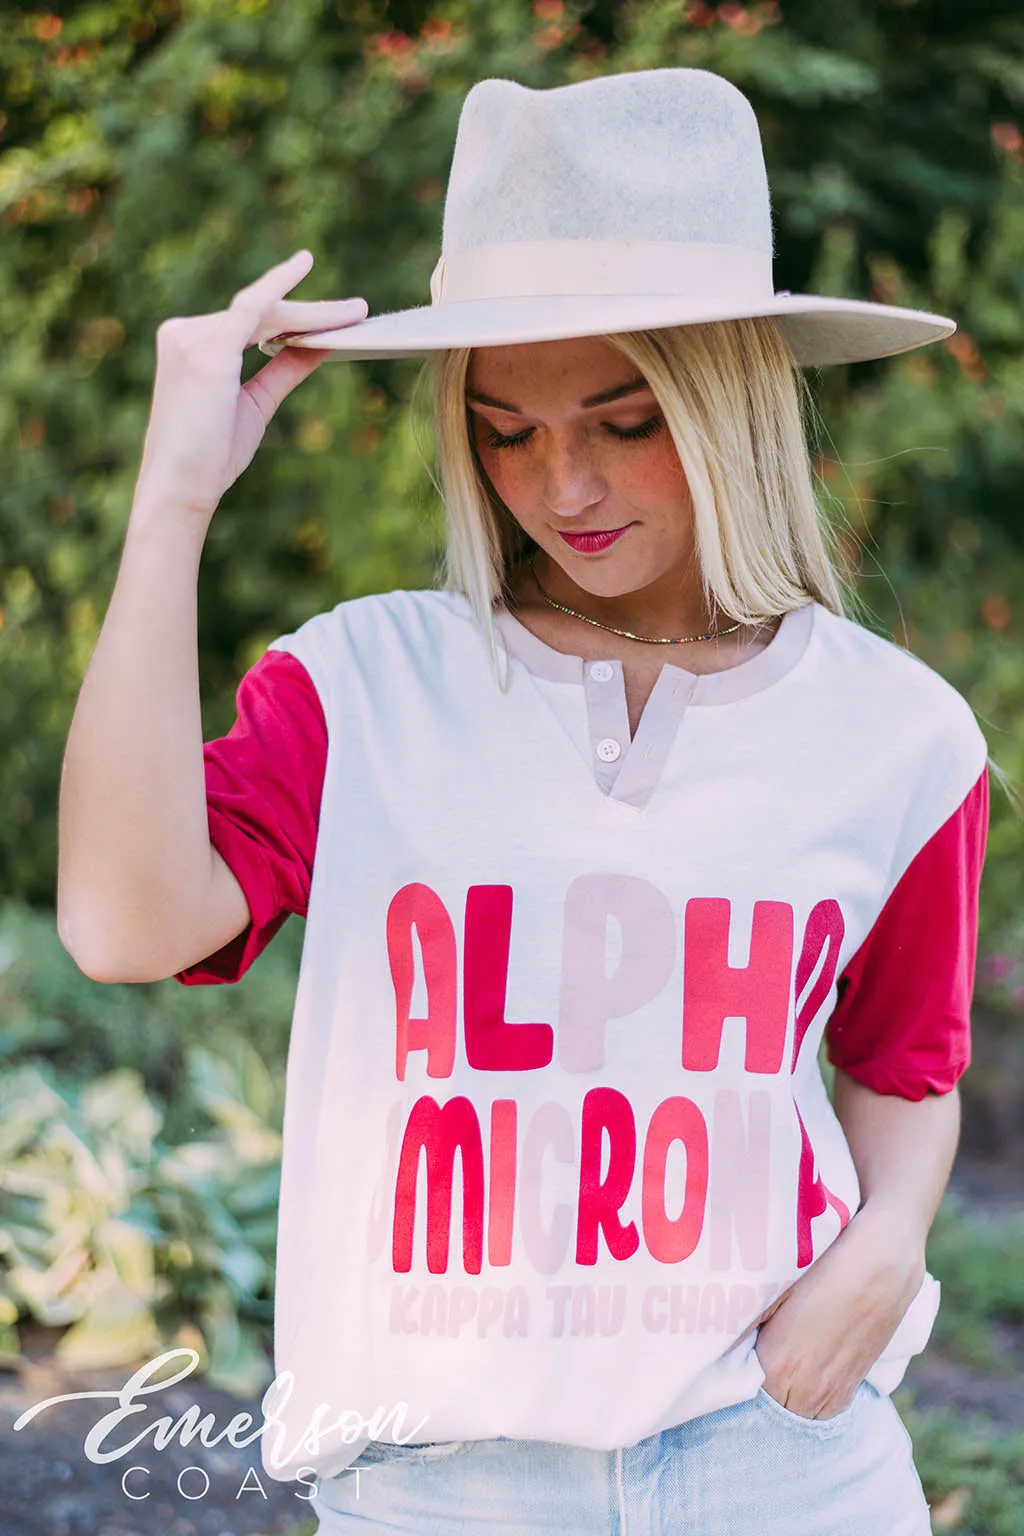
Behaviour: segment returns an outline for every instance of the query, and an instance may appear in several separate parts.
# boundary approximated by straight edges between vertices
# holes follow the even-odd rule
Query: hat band
[[[702,304],[759,303],[774,298],[772,254],[744,246],[699,242],[611,240],[605,241],[568,239],[486,244],[442,253],[429,280],[432,305],[512,297],[576,295],[684,295],[699,299]]]

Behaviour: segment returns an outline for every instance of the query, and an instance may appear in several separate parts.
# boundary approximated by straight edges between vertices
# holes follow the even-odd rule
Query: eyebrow
[[[587,397],[580,402],[581,407],[586,409],[602,405],[637,392],[650,389],[647,379],[641,377],[631,379],[620,385]],[[477,403],[514,414],[525,414],[519,406],[467,387],[466,398]]]

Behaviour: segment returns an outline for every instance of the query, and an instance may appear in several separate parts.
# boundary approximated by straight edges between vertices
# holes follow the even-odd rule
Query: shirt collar
[[[664,666],[696,683],[690,702],[694,704],[725,704],[752,695],[771,685],[791,670],[806,650],[811,637],[819,604],[812,602],[785,613],[775,635],[766,647],[741,663],[717,672],[697,674],[668,661]],[[494,624],[503,636],[510,654],[534,674],[552,681],[583,684],[585,658],[558,651],[539,639],[508,610],[502,608],[494,612]]]

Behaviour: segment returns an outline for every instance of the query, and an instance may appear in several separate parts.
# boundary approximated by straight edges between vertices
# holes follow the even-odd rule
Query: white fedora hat
[[[444,208],[441,254],[430,281],[430,305],[371,315],[355,325],[260,343],[269,356],[289,345],[329,348],[337,360],[426,355],[438,349],[511,344],[758,316],[774,316],[797,362],[807,367],[891,356],[948,336],[957,328],[947,316],[871,302],[774,291],[770,197],[758,124],[749,101],[729,80],[703,69],[660,68],[615,74],[550,89],[533,89],[504,78],[484,78],[468,91],[460,115]]]

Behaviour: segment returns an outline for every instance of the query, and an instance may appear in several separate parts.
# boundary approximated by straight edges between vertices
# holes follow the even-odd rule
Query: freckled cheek
[[[528,465],[510,463],[512,451],[504,460],[500,454],[483,452],[480,456],[485,472],[502,501],[511,508],[523,503],[529,504],[536,497],[535,484],[537,480],[536,470],[531,470]]]
[[[688,501],[688,485],[678,457],[673,448],[668,451],[653,452],[635,465],[630,480],[633,490],[633,499],[651,506],[682,505]]]
[[[631,504],[660,510],[687,502],[688,496],[685,477],[674,444],[653,446],[645,453],[638,453],[635,447],[608,456],[600,467],[610,490]],[[498,453],[483,448],[478,450],[482,466],[500,498],[511,509],[528,515],[543,493],[543,473],[535,455],[525,453],[517,459],[514,450]]]

